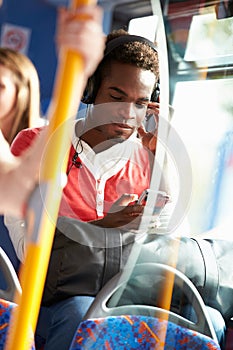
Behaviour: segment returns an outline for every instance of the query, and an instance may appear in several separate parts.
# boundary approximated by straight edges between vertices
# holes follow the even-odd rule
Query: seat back
[[[21,288],[19,280],[14,268],[10,260],[4,250],[0,247],[0,269],[6,283],[6,288],[5,286],[0,288],[0,298],[10,301],[14,301],[14,296],[16,291],[21,294],[22,291]]]
[[[9,333],[10,327],[9,328],[10,323],[10,319],[13,311],[17,306],[13,301],[15,296],[16,291],[20,295],[22,292],[21,286],[17,275],[11,261],[8,257],[4,250],[0,246],[0,269],[6,283],[6,288],[0,288],[0,349],[3,349],[6,343],[7,337]],[[34,339],[34,335],[31,331],[29,342],[29,350],[35,350]]]
[[[4,299],[0,299],[0,349],[4,349],[5,343],[6,343],[7,335],[9,327],[10,318],[12,311],[16,306],[17,305],[13,303],[5,300]]]
[[[0,349],[4,349],[4,348],[6,344],[7,337],[9,334],[10,326],[9,328],[10,320],[13,310],[18,306],[14,303],[3,299],[0,299]],[[29,345],[28,350],[35,350],[34,339],[33,332],[30,333]]]
[[[10,238],[8,230],[4,222],[4,216],[0,214],[0,246],[4,251],[7,255],[11,262],[17,274],[20,266],[20,262],[17,256],[13,245]],[[6,281],[3,273],[0,268],[0,288],[4,289],[7,285],[7,281]]]
[[[110,348],[124,349],[128,341],[136,343],[130,348],[140,348],[151,349],[156,347],[161,348],[161,342],[165,341],[164,346],[170,349],[187,349],[187,341],[189,349],[195,348],[208,349],[220,349],[214,329],[201,296],[190,280],[183,274],[170,266],[154,263],[137,264],[132,272],[125,269],[107,283],[97,296],[87,313],[85,319],[81,324],[77,332],[71,348],[72,350],[81,349],[81,345],[88,349],[101,348],[101,342],[111,344]],[[193,322],[172,311],[163,309],[157,306],[141,304],[130,304],[129,300],[122,302],[122,296],[129,286],[131,278],[140,280],[140,276],[149,275],[151,280],[155,279],[156,283],[149,286],[143,284],[141,287],[146,294],[150,294],[150,289],[163,282],[168,277],[168,273],[174,274],[174,285],[179,287],[185,295],[188,301],[193,307],[197,317],[197,321]],[[137,294],[138,290],[133,288],[132,293]],[[164,335],[160,333],[163,329]]]
[[[212,339],[204,335],[191,330],[184,328],[169,321],[149,316],[121,315],[123,316],[109,316],[102,318],[87,319],[81,323],[71,346],[70,350],[97,349],[115,349],[119,350],[128,349],[142,349],[146,350],[153,349],[182,350],[187,349],[218,350],[220,349],[217,343]]]

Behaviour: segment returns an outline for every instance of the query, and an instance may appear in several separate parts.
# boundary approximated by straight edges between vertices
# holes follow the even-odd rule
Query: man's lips
[[[113,126],[114,125],[119,128],[122,129],[128,129],[132,130],[133,129],[137,126],[135,120],[128,120],[127,123],[119,123],[113,122]]]
[[[132,129],[132,126],[129,125],[125,123],[114,123],[115,126],[120,128],[127,129]]]

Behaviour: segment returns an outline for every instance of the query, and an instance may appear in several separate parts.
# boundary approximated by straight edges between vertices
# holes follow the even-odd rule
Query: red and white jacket
[[[66,216],[75,218],[84,221],[94,220],[103,217],[109,210],[113,203],[125,193],[136,194],[140,195],[142,191],[150,186],[151,171],[148,151],[142,145],[135,132],[128,140],[117,144],[99,153],[95,153],[88,144],[81,140],[82,150],[75,162],[76,166],[72,164],[72,160],[75,154],[79,138],[75,134],[73,137],[69,155],[68,166],[69,171],[67,179],[67,184],[64,189],[59,212],[59,216]],[[11,148],[13,154],[17,156],[21,154],[31,143],[42,128],[35,128],[31,129],[26,129],[20,132],[14,141]],[[83,120],[79,120],[75,123],[83,123]],[[80,153],[80,144],[77,150]]]

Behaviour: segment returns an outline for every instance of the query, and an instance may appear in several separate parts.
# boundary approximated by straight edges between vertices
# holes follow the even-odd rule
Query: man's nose
[[[124,103],[124,105],[123,103],[121,107],[120,105],[119,112],[120,116],[124,118],[125,119],[135,119],[136,117],[136,112],[135,107],[133,103]]]

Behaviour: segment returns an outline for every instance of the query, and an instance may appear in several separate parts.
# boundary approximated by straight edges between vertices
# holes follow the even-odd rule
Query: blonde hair
[[[10,144],[19,131],[26,128],[34,126],[39,122],[40,118],[40,91],[39,78],[35,67],[31,60],[25,55],[11,49],[7,48],[0,47],[0,64],[4,66],[9,69],[12,73],[12,77],[17,91],[15,107],[15,115],[12,126],[10,134],[8,138]]]

